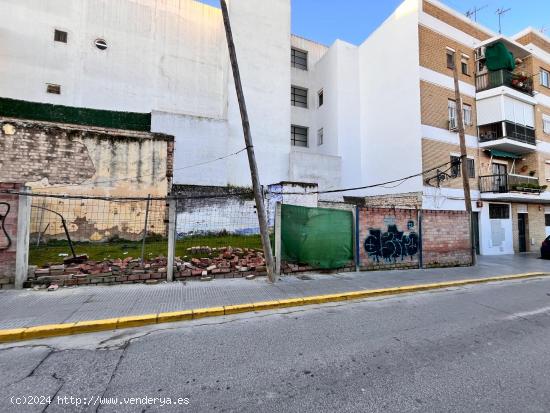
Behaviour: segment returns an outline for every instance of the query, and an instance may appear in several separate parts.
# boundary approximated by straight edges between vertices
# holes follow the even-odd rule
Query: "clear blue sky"
[[[292,0],[292,33],[329,45],[338,38],[354,44],[360,44],[377,27],[383,22],[403,0]],[[464,13],[470,9],[487,5],[485,9],[478,12],[478,22],[498,33],[498,17],[495,12],[499,8],[512,8],[503,18],[503,34],[512,35],[529,26],[539,28],[546,26],[546,34],[550,36],[550,0],[443,0],[443,2],[459,12]],[[219,0],[199,0],[209,4],[218,5]]]

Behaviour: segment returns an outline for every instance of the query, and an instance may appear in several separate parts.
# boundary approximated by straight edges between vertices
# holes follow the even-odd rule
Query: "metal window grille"
[[[292,67],[297,68],[303,70],[308,70],[308,54],[309,53],[293,48],[291,50],[291,61]]]
[[[68,33],[64,31],[58,30],[56,29],[54,33],[54,41],[63,43],[67,43],[68,41]]]
[[[291,101],[292,105],[298,107],[307,108],[308,106],[308,90],[303,88],[292,86],[291,89]]]
[[[510,209],[508,205],[498,204],[489,204],[489,213],[490,219],[509,219],[510,217]]]
[[[293,146],[306,147],[308,147],[308,129],[304,127],[298,126],[293,126],[295,125],[291,126],[291,142]]]
[[[317,138],[317,142],[318,146],[319,146],[323,145],[324,141],[324,129],[322,128],[318,130]]]
[[[55,94],[60,95],[61,93],[61,87],[60,85],[52,84],[48,84],[47,87],[47,93],[51,94]]]
[[[324,90],[320,90],[318,94],[318,103],[319,107],[323,106],[324,102]]]

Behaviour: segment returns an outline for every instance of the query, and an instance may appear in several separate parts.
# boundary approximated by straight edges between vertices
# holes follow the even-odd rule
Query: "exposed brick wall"
[[[419,41],[420,63],[421,66],[435,71],[448,76],[453,77],[453,70],[447,67],[447,47],[454,49],[456,52],[456,61],[458,65],[459,79],[464,82],[473,85],[475,84],[475,78],[474,74],[475,68],[475,63],[474,50],[426,27],[419,25]],[[463,54],[469,56],[469,75],[463,74],[461,68],[461,58]]]
[[[429,170],[450,161],[451,154],[458,155],[460,154],[460,146],[426,139],[422,139],[422,148],[423,170]],[[476,176],[470,179],[470,183],[472,190],[477,190],[481,168],[480,160],[480,156],[484,156],[477,149],[467,148],[467,155],[475,160]],[[442,187],[459,189],[463,187],[462,182],[462,178],[460,177],[453,179],[449,179],[441,183]],[[424,176],[424,179],[432,178],[436,175],[435,171]],[[446,173],[450,174],[451,170]],[[441,169],[446,170],[449,166],[446,168]]]
[[[466,212],[444,211],[427,211],[380,208],[359,208],[359,265],[362,270],[397,269],[419,268],[422,263],[423,268],[471,265],[470,234],[469,220]]]
[[[12,288],[15,280],[16,253],[17,231],[18,207],[18,196],[5,194],[1,192],[7,190],[19,190],[22,185],[7,183],[0,183],[0,199],[0,203],[9,203],[10,209],[6,216],[7,208],[5,205],[0,205],[0,214],[5,216],[4,225],[6,231],[11,241],[11,245],[7,250],[8,240],[0,227],[0,289]]]
[[[454,90],[444,88],[428,82],[420,81],[421,97],[421,114],[422,124],[448,130],[449,125],[448,104],[448,99],[455,100],[455,95]],[[466,95],[462,95],[463,102],[472,107],[472,125],[465,128],[466,134],[470,135],[477,136],[477,130],[476,126],[477,122],[475,99]]]
[[[394,269],[418,268],[419,262],[418,210],[410,210],[379,208],[360,208],[359,213],[359,255],[360,269],[365,270]]]
[[[412,209],[420,209],[422,205],[422,192],[413,192],[415,193],[393,194],[366,197],[361,205],[362,206],[373,208],[389,208]]]
[[[547,41],[536,34],[536,33],[531,32],[517,39],[516,41],[521,44],[524,45],[532,44],[537,46],[543,50],[549,53],[550,53],[550,42]]]
[[[471,252],[469,218],[467,212],[445,211],[422,211],[422,261],[425,268],[439,267],[460,266],[471,265]]]
[[[474,25],[456,17],[433,4],[425,0],[423,2],[423,11],[428,14],[473,37],[479,40],[486,40],[492,37],[489,33],[484,31],[480,29]]]

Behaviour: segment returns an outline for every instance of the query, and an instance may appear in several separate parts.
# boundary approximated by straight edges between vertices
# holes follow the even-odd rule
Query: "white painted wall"
[[[497,255],[514,254],[513,244],[512,211],[510,211],[510,219],[504,220],[489,219],[489,202],[485,202],[480,214],[480,249],[481,255]]]
[[[196,169],[183,169],[187,166],[212,160],[244,148],[241,120],[229,63],[221,10],[193,0],[123,0],[115,2],[100,0],[65,1],[61,0],[0,0],[0,15],[10,17],[0,20],[0,34],[2,41],[0,48],[0,96],[31,101],[100,109],[152,113],[152,131],[170,133],[176,137],[175,167],[175,183],[205,185],[251,185],[246,154]],[[261,180],[265,184],[288,179],[289,170],[290,136],[290,0],[231,0],[229,8]],[[67,44],[52,41],[55,28],[69,32]],[[46,83],[60,84],[63,92],[59,96],[46,93]],[[110,47],[105,51],[100,51],[92,44],[96,38],[104,38]]]
[[[361,143],[354,149],[360,151],[362,158],[362,171],[361,182],[365,185],[377,183],[419,173],[422,165],[421,146],[420,72],[418,43],[419,0],[406,0],[359,48],[360,61],[361,131]],[[422,191],[422,179],[418,177],[410,180],[395,188],[380,188],[364,191],[368,194],[418,192]]]

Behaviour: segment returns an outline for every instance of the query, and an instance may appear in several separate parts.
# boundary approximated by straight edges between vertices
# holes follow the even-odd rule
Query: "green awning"
[[[514,56],[507,48],[502,42],[496,42],[486,48],[486,60],[487,68],[491,71],[496,71],[502,69],[512,71],[515,69],[515,61]]]
[[[520,155],[504,151],[498,150],[492,150],[494,149],[486,151],[491,155],[491,156],[500,158],[515,159],[521,159],[524,158]]]

